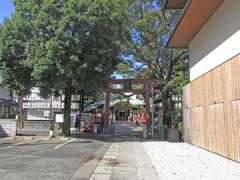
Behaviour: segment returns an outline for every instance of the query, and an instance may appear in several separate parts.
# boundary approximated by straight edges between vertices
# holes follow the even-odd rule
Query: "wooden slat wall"
[[[190,94],[190,84],[186,86],[185,85],[183,92],[183,108],[184,130],[184,141],[188,143],[192,143],[192,138],[191,134],[192,129],[191,118],[191,113],[190,109],[191,105]]]
[[[187,127],[191,127],[191,131],[188,131],[188,136],[190,136],[193,144],[217,153],[234,160],[240,161],[240,55],[239,55],[200,77],[190,83],[190,87],[184,89],[190,96],[191,102],[184,102],[184,108],[185,114],[190,113],[190,115],[184,117],[184,119],[189,118],[188,121],[184,120],[185,125],[187,122]]]

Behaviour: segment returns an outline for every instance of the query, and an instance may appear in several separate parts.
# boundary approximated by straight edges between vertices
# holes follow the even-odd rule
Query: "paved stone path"
[[[98,165],[91,177],[90,180],[156,180],[158,179],[155,171],[141,142],[141,138],[132,137],[128,137],[124,136],[126,137],[121,137],[111,144],[111,145]],[[128,126],[124,131],[124,123],[116,123],[116,127],[118,130],[121,125],[121,130],[125,133],[121,135],[131,134],[127,130],[131,131],[135,129]]]

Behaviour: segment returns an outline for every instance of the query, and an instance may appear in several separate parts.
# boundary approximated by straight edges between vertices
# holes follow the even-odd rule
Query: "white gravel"
[[[142,142],[145,150],[149,156],[158,174],[159,180],[240,180],[240,163],[235,162],[215,154],[194,146],[184,143],[155,142]]]

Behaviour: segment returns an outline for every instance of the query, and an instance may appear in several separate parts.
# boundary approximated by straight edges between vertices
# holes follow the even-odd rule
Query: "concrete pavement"
[[[72,141],[66,144],[65,143],[70,140],[64,139],[66,140],[54,139],[49,141],[45,139],[35,140],[36,141],[31,140],[27,141],[22,144],[12,145],[0,145],[0,180],[5,180],[68,180],[75,177],[77,172],[81,171],[81,168],[84,168],[84,165],[95,160],[95,164],[93,164],[80,174],[78,174],[78,179],[89,179],[98,162],[99,162],[107,149],[110,143],[97,140],[89,139],[83,139],[77,138]],[[64,144],[62,147],[55,148],[62,144]]]
[[[106,135],[77,134],[73,137],[68,139],[59,137],[51,140],[43,137],[28,137],[29,139],[13,142],[15,143],[0,143],[0,179],[5,180],[85,180],[89,179],[94,180],[149,180],[156,180],[157,178],[155,171],[142,145],[142,137],[141,128],[137,128],[126,122],[117,122],[115,125],[115,133]]]

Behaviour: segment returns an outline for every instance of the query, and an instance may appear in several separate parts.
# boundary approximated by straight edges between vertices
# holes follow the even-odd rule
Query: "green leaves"
[[[120,62],[119,56],[123,44],[129,40],[128,18],[127,14],[128,2],[124,0],[100,0],[96,1],[76,0],[61,0],[27,1],[15,0],[16,12],[8,22],[5,22],[1,31],[0,56],[1,69],[3,80],[9,87],[21,93],[28,90],[33,86],[40,86],[45,88],[44,92],[51,92],[45,89],[58,89],[63,90],[72,83],[78,89],[91,88],[91,84],[97,83],[99,87],[104,86],[110,76],[115,69],[116,65]],[[93,89],[97,86],[93,85]]]

